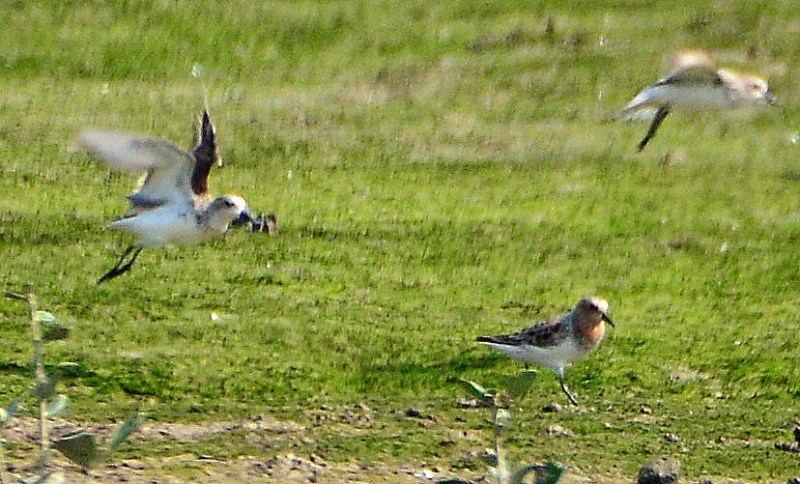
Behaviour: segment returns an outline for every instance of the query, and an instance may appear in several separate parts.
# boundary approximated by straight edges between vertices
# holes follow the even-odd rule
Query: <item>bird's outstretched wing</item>
[[[678,53],[672,58],[670,72],[653,84],[643,89],[622,109],[617,118],[627,120],[652,120],[656,117],[658,109],[664,105],[665,88],[672,87],[699,87],[703,86],[712,87],[723,84],[723,80],[719,75],[712,56],[704,51],[691,50]]]
[[[144,179],[136,191],[128,197],[134,210],[141,211],[169,204],[192,204],[192,191],[190,185],[190,175],[194,162],[191,156],[172,143],[162,139],[150,138],[129,134],[105,131],[88,131],[81,134],[81,143],[96,155],[115,169],[130,172],[146,172]]]
[[[716,62],[713,55],[708,51],[693,49],[688,50],[683,50],[674,54],[670,60],[670,73],[671,73],[690,68],[699,67],[703,67],[712,71],[716,70]]]
[[[215,130],[210,118],[207,110],[204,110],[202,114],[200,124],[198,128],[195,140],[195,146],[192,152],[195,161],[191,176],[191,187],[193,192],[197,195],[202,196],[208,194],[208,178],[211,168],[219,159]]]
[[[657,85],[676,85],[684,87],[699,86],[707,86],[709,87],[723,84],[723,80],[720,77],[716,69],[710,66],[704,65],[690,65],[674,71],[658,81]]]

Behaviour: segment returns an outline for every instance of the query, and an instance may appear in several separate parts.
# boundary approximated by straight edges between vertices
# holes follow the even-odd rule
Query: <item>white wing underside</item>
[[[81,140],[84,145],[113,168],[128,172],[147,172],[136,192],[129,196],[132,208],[136,213],[168,205],[191,206],[193,202],[193,195],[190,184],[190,177],[194,162],[190,155],[171,143],[165,140],[122,133],[102,131],[91,131],[82,133]]]

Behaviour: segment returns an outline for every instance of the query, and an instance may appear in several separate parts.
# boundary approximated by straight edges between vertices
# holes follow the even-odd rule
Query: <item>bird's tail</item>
[[[502,337],[488,336],[480,336],[476,338],[476,342],[485,343],[498,344],[502,344],[505,342],[500,338]]]
[[[656,113],[657,108],[653,106],[654,99],[656,94],[653,90],[654,88],[650,87],[637,94],[617,115],[616,118],[627,121],[649,121],[653,119]]]

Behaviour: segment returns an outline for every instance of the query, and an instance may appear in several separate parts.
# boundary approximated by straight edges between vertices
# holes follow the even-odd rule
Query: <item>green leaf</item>
[[[459,382],[471,393],[481,399],[486,400],[491,400],[493,396],[493,391],[489,390],[474,382],[463,379],[459,379]]]
[[[35,319],[42,324],[57,324],[58,320],[55,315],[47,311],[37,310],[34,314]]]
[[[536,373],[529,371],[523,371],[512,377],[506,379],[505,384],[506,391],[512,400],[517,401],[525,396],[531,388],[535,379]]]
[[[65,476],[62,472],[51,472],[46,478],[43,482],[43,484],[64,484],[68,482]]]
[[[495,424],[499,426],[505,426],[509,425],[512,421],[512,417],[511,412],[506,409],[502,408],[497,408],[495,416]]]
[[[57,322],[42,324],[42,340],[46,342],[49,341],[54,341],[66,339],[69,335],[70,329],[64,326]]]
[[[90,467],[99,460],[100,454],[94,436],[82,430],[80,430],[52,442],[52,446],[72,461],[86,469]]]
[[[16,411],[18,406],[19,401],[17,398],[13,401],[3,409],[0,409],[0,426],[4,425],[12,418]]]
[[[39,476],[33,476],[24,480],[20,481],[24,484],[63,484],[67,482],[66,478],[62,472],[47,472],[46,474]]]
[[[52,341],[65,339],[69,335],[70,329],[60,323],[60,322],[52,313],[45,311],[36,311],[34,318],[40,323],[42,331],[42,337],[43,341]]]
[[[44,475],[36,475],[26,478],[20,480],[20,484],[45,484],[50,477],[52,473],[47,471]]]
[[[558,482],[566,469],[551,462],[547,462],[544,466],[540,465],[527,465],[517,470],[511,477],[509,481],[512,484],[522,484],[524,478],[531,472],[536,472],[535,484],[555,484]]]
[[[46,417],[51,418],[56,416],[60,414],[66,407],[68,399],[65,395],[58,395],[48,403],[45,411]]]
[[[57,378],[51,377],[46,377],[42,380],[37,381],[35,387],[31,390],[31,394],[38,400],[45,400],[53,396],[55,388],[57,382]]]
[[[487,448],[484,453],[480,454],[480,458],[487,466],[493,467],[498,465],[498,459],[497,454],[495,449]]]
[[[111,452],[114,452],[122,443],[126,441],[142,422],[141,416],[137,413],[126,420],[116,431],[108,445]]]
[[[55,373],[62,376],[73,377],[78,377],[83,376],[87,373],[84,368],[81,364],[73,362],[61,362],[56,365],[55,369]]]

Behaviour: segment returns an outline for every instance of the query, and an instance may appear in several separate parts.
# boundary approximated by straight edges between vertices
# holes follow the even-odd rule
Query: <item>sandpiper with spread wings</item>
[[[137,236],[141,239],[126,249],[113,268],[98,280],[98,284],[128,272],[143,248],[170,245],[187,245],[196,244],[224,233],[233,220],[251,220],[247,203],[237,195],[225,195],[215,198],[209,194],[207,180],[212,165],[218,158],[214,129],[207,112],[204,110],[197,137],[197,143],[190,154],[165,140],[107,131],[88,131],[81,134],[81,143],[113,168],[130,172],[147,172],[136,192],[128,196],[131,212],[122,218],[111,223],[109,227],[126,231]]]
[[[673,70],[666,76],[637,94],[634,98],[620,113],[619,117],[623,119],[653,119],[645,136],[638,145],[638,150],[642,151],[655,134],[661,124],[669,113],[676,110],[691,111],[732,109],[755,104],[774,104],[775,100],[766,81],[756,76],[736,73],[727,69],[717,68],[710,54],[702,51],[688,51],[677,54],[673,61]]]
[[[481,336],[476,340],[499,351],[524,364],[534,364],[551,369],[558,378],[562,389],[572,403],[578,406],[578,401],[565,384],[565,371],[572,363],[585,357],[597,348],[604,336],[606,322],[613,326],[613,321],[607,316],[608,302],[596,296],[580,300],[573,310],[558,319],[538,324],[513,334],[494,336]]]

